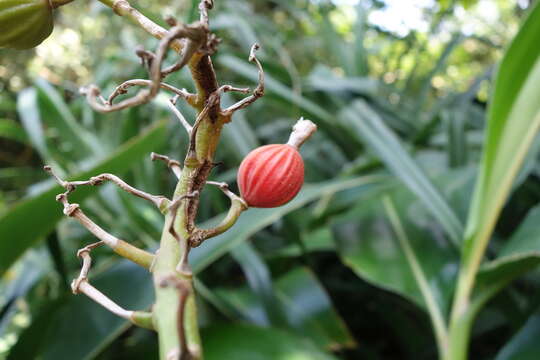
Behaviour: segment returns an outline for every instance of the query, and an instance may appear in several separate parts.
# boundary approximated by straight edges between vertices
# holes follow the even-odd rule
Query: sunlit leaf
[[[540,126],[540,48],[536,46],[540,31],[540,7],[536,4],[508,49],[499,67],[495,82],[495,90],[491,97],[486,138],[475,191],[468,218],[463,249],[465,263],[475,261],[474,257],[483,251],[487,244],[501,210],[509,194],[514,180]]]

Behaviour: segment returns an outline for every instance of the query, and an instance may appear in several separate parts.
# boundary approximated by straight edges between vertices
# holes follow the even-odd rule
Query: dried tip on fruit
[[[298,149],[317,129],[317,126],[311,121],[306,119],[300,118],[297,122],[293,127],[293,130],[287,143],[289,145],[294,147]]]

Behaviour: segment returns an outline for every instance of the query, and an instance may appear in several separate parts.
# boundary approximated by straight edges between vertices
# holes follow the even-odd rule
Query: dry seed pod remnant
[[[56,197],[63,204],[65,215],[73,218],[90,231],[99,241],[80,250],[77,255],[82,258],[83,264],[79,277],[72,282],[73,293],[83,293],[107,309],[139,326],[156,330],[158,334],[161,360],[182,359],[202,359],[202,351],[198,327],[191,269],[188,262],[189,251],[203,242],[226,231],[234,225],[241,214],[249,206],[279,206],[292,199],[303,184],[304,168],[298,149],[317,128],[311,121],[301,119],[295,126],[288,143],[283,145],[271,145],[257,149],[243,161],[238,177],[243,198],[233,193],[226,184],[208,180],[214,164],[214,158],[222,127],[232,120],[233,113],[248,106],[264,95],[264,74],[262,66],[255,53],[259,46],[254,43],[248,59],[256,65],[259,73],[258,83],[254,90],[226,85],[219,86],[210,56],[216,51],[219,39],[210,32],[208,12],[214,5],[213,0],[203,0],[199,2],[200,19],[192,24],[181,24],[172,18],[166,19],[169,29],[159,26],[130,5],[127,0],[98,0],[103,4],[111,8],[116,15],[126,18],[160,40],[155,52],[139,48],[135,51],[148,71],[148,79],[131,79],[120,84],[106,100],[97,86],[91,85],[80,90],[95,111],[110,112],[148,103],[162,90],[172,93],[169,108],[186,130],[189,143],[184,163],[152,152],[151,159],[164,161],[179,179],[171,198],[146,193],[131,186],[113,174],[100,174],[84,181],[66,181],[57,176],[51,166],[44,167],[66,191]],[[159,248],[154,255],[108,233],[86,215],[78,204],[69,202],[69,195],[79,186],[97,186],[108,180],[126,192],[149,201],[157,207],[165,217]],[[156,301],[150,312],[125,310],[91,285],[88,278],[91,262],[90,252],[94,248],[105,244],[118,254],[149,270],[153,276]],[[27,48],[39,44],[52,30],[52,9],[72,0],[0,0],[0,46]],[[205,185],[218,186],[231,201],[229,212],[216,227],[207,229],[198,227],[195,221],[199,205],[199,196]],[[193,94],[163,81],[168,75],[188,65],[197,93]],[[222,93],[232,91],[250,95],[225,109],[220,103]],[[191,124],[176,105],[180,99],[197,111],[197,116]],[[114,103],[119,95],[126,94],[131,87],[142,87],[135,95]],[[163,63],[171,48],[178,60],[165,68]]]

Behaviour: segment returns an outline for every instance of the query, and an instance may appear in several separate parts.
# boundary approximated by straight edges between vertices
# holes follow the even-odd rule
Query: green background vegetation
[[[263,144],[285,142],[293,122],[302,115],[319,124],[319,131],[302,149],[308,182],[295,200],[279,209],[249,209],[232,229],[192,252],[203,337],[207,359],[435,359],[438,353],[425,300],[402,246],[408,243],[424,273],[437,307],[447,317],[451,309],[465,224],[471,225],[469,211],[479,165],[486,175],[484,198],[474,210],[480,224],[487,223],[499,199],[497,192],[515,160],[514,153],[530,130],[527,116],[508,115],[519,94],[519,85],[538,64],[538,50],[526,46],[526,37],[506,59],[489,116],[487,107],[497,66],[530,6],[529,1],[420,2],[422,18],[414,24],[391,27],[378,20],[388,9],[386,1],[344,2],[289,0],[262,1],[216,0],[210,23],[223,41],[213,59],[220,83],[254,87],[258,71],[247,59],[251,43],[261,43],[260,58],[266,73],[267,96],[235,116],[223,134],[212,179],[234,185],[238,164],[249,151]],[[162,164],[150,162],[151,150],[182,160],[188,142],[184,131],[167,109],[165,95],[146,105],[106,115],[93,112],[78,93],[78,87],[96,82],[107,94],[126,79],[148,77],[133,51],[138,44],[153,50],[158,42],[97,2],[77,1],[60,9],[53,35],[34,51],[0,50],[0,359],[157,359],[156,336],[150,331],[133,328],[82,296],[71,295],[68,284],[81,268],[75,250],[96,240],[73,220],[65,219],[53,196],[61,191],[41,168],[46,163],[73,179],[85,179],[102,172],[112,172],[149,193],[171,194],[175,178]],[[534,268],[540,260],[540,167],[536,157],[540,144],[536,139],[498,220],[477,282],[476,295],[490,301],[479,313],[472,331],[470,359],[524,360],[540,358],[540,311],[540,273]],[[111,185],[78,190],[72,196],[98,224],[119,237],[149,249],[156,249],[162,225],[160,213],[140,199],[132,198]],[[150,274],[104,249],[95,250],[92,284],[128,309],[144,309],[154,300]],[[131,4],[162,25],[164,14],[189,22],[197,18],[196,1],[140,1]],[[217,189],[205,188],[198,222],[209,224],[228,208],[228,199]],[[192,90],[188,71],[172,75],[166,82]],[[540,90],[535,86],[521,108],[537,113]],[[501,126],[489,128],[485,159],[481,160],[487,118]],[[180,106],[187,119],[194,119],[192,109]],[[529,270],[499,293],[500,288]]]

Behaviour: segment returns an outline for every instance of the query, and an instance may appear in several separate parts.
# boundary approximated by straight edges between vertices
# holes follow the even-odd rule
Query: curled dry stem
[[[144,65],[149,68],[150,76],[150,82],[142,82],[138,79],[120,85],[111,95],[107,101],[101,95],[101,91],[97,86],[93,85],[81,89],[81,93],[85,95],[89,104],[94,110],[105,113],[124,109],[130,107],[145,104],[156,96],[160,88],[164,88],[175,92],[179,95],[189,97],[187,94],[183,94],[180,90],[174,88],[161,82],[164,77],[183,68],[197,51],[207,45],[207,40],[209,36],[208,25],[198,23],[191,25],[174,25],[166,34],[160,33],[161,40],[158,46],[155,54],[142,49],[137,49],[136,53],[141,59]],[[187,44],[181,57],[176,63],[166,68],[162,69],[162,64],[164,60],[168,49],[174,42],[183,38],[187,39]],[[112,100],[120,94],[126,92],[126,88],[135,85],[143,85],[149,87],[140,90],[137,94],[116,104],[112,105]],[[120,3],[129,5],[129,3],[122,1],[116,1],[113,7]]]
[[[256,56],[256,52],[260,47],[256,42],[252,47],[250,52],[249,61],[251,62],[255,62],[258,69],[258,84],[251,95],[243,99],[227,108],[222,110],[221,114],[226,117],[230,117],[234,112],[239,110],[245,108],[253,103],[258,99],[264,95],[265,88],[264,81],[264,71],[260,62]]]
[[[110,95],[108,99],[104,101],[106,105],[111,105],[116,97],[120,95],[125,94],[130,87],[137,86],[151,86],[152,84],[151,80],[141,79],[133,79],[126,81],[115,88],[115,89]],[[159,85],[161,89],[169,91],[175,94],[174,99],[182,98],[186,100],[190,105],[195,106],[196,96],[195,94],[190,93],[184,89],[179,89],[169,84],[162,82],[161,81]]]
[[[117,304],[89,283],[88,276],[92,261],[90,254],[91,250],[104,244],[103,240],[95,243],[88,245],[77,252],[77,257],[81,258],[83,262],[79,276],[73,280],[71,287],[74,294],[82,293],[114,314],[127,320],[138,326],[152,329],[151,314],[146,312],[126,310]]]
[[[154,255],[148,252],[138,248],[115,236],[107,232],[87,217],[78,204],[69,202],[68,198],[69,194],[75,190],[76,186],[89,184],[91,180],[89,181],[77,181],[71,182],[60,179],[52,170],[49,166],[45,166],[45,170],[51,173],[61,186],[65,188],[66,192],[57,195],[56,200],[62,203],[64,207],[63,211],[66,216],[74,218],[83,226],[95,236],[115,252],[120,255],[147,269],[149,268],[153,260]],[[103,181],[98,178],[98,182]]]
[[[45,166],[44,170],[50,173],[62,187],[66,188],[70,194],[78,186],[88,185],[95,186],[101,185],[104,181],[110,181],[126,192],[151,202],[160,210],[166,207],[171,202],[164,196],[150,194],[131,186],[117,176],[109,173],[105,173],[92,177],[86,181],[64,181],[57,176],[50,166]]]

